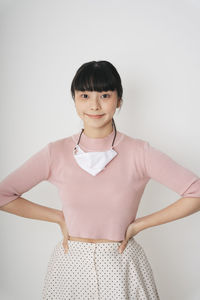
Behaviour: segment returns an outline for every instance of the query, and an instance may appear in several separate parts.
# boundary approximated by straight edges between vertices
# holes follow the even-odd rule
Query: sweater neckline
[[[85,150],[90,151],[103,151],[111,149],[113,140],[114,138],[115,131],[114,128],[113,128],[112,132],[106,136],[102,138],[95,138],[89,137],[83,132],[80,139],[79,146]],[[120,142],[123,136],[123,134],[117,130],[116,131],[116,135],[114,143],[114,147]],[[79,132],[73,135],[72,134],[72,138],[76,144],[77,144],[81,131],[79,131]]]

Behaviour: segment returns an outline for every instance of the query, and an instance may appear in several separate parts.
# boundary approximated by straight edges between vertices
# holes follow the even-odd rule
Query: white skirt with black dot
[[[55,247],[49,261],[43,287],[42,296],[42,300],[88,300],[92,299],[105,300],[159,300],[159,297],[152,269],[145,253],[141,245],[132,236],[122,254],[118,253],[118,248],[121,242],[95,243],[84,242],[68,240],[68,244],[69,248],[66,254],[61,240]]]

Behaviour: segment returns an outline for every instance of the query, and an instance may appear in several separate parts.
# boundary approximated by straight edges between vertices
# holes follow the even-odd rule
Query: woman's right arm
[[[41,182],[45,180],[49,180],[51,173],[50,143],[37,152],[28,159],[20,166],[13,171],[8,174],[0,183],[0,208],[12,210],[23,214],[20,208],[27,210],[31,208],[30,203],[23,200],[18,199],[24,193],[28,191],[35,186]],[[17,211],[17,206],[20,205],[19,211]]]
[[[35,186],[41,182],[45,180],[49,180],[52,172],[51,167],[51,143],[49,143],[39,151],[32,156],[27,160],[19,167],[12,172],[0,182],[0,210],[17,215],[22,217],[41,220],[57,223],[60,227],[64,238],[63,241],[63,245],[66,250],[68,250],[68,238],[69,236],[63,212],[59,210],[34,203],[21,197],[23,193],[28,191]]]
[[[62,211],[60,210],[44,206],[34,203],[21,197],[18,197],[18,198],[0,207],[0,210],[13,214],[26,218],[41,220],[47,221],[56,223],[60,225],[64,220],[64,216]]]
[[[51,222],[59,222],[60,218],[63,216],[61,211],[51,208],[36,204],[24,198],[22,198],[22,194],[28,191],[35,186],[41,182],[49,179],[51,175],[51,142],[44,147],[26,160],[23,164],[7,175],[0,183],[0,208],[1,210],[27,218],[43,220]]]

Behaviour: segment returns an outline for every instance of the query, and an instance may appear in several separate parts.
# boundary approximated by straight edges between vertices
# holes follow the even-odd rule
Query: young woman
[[[151,266],[143,249],[134,237],[142,230],[181,218],[196,212],[200,209],[200,178],[195,174],[177,163],[171,158],[159,150],[151,146],[148,141],[131,137],[117,130],[113,117],[117,108],[121,108],[123,91],[120,77],[115,67],[109,61],[92,61],[82,65],[76,73],[71,86],[71,91],[77,113],[83,122],[83,127],[81,131],[71,136],[50,142],[26,161],[23,165],[6,177],[0,184],[0,202],[2,210],[28,218],[44,220],[59,224],[64,237],[56,244],[49,261],[42,294],[43,299],[65,299],[76,300],[81,299],[158,300],[159,296]],[[150,215],[136,219],[137,210],[146,185],[151,177],[181,195],[180,199],[170,206]],[[47,180],[58,187],[62,203],[62,211],[42,206],[31,202],[21,197],[21,195],[43,180]]]

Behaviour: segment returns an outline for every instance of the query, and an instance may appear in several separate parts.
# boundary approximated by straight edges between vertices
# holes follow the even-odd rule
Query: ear
[[[120,107],[122,103],[122,99],[118,99],[117,106],[116,108],[119,108]]]

